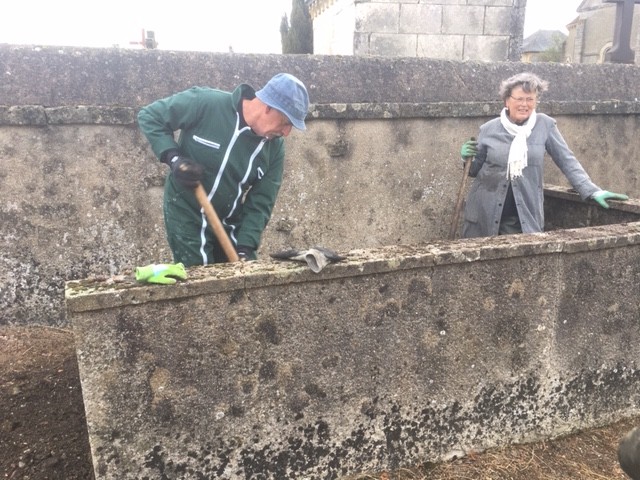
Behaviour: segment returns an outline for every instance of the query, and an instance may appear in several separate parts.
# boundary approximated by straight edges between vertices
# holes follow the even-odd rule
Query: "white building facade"
[[[498,61],[519,60],[522,41],[526,0],[307,0],[313,21],[314,39],[314,54],[402,56],[455,60]]]

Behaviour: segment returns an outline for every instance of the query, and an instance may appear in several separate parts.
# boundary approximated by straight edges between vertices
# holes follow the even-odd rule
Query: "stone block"
[[[464,35],[419,35],[417,51],[419,57],[439,59],[446,59],[463,60]]]
[[[484,19],[485,7],[451,6],[445,6],[443,9],[443,17],[442,34],[449,34],[482,35],[484,28]]]
[[[370,54],[375,55],[379,55],[393,57],[412,57],[416,56],[417,38],[416,34],[371,34],[370,39]]]
[[[518,2],[522,3],[523,0],[467,0],[466,4],[470,6],[479,6],[498,7],[502,6],[503,7],[514,7]]]
[[[355,30],[357,32],[397,33],[399,29],[399,20],[400,4],[395,3],[371,3],[359,4],[356,9]]]
[[[420,0],[421,5],[422,4],[429,5],[467,5],[468,1],[466,0]]]
[[[496,36],[492,37],[472,35],[466,35],[464,43],[464,60],[470,60],[487,59],[487,61],[506,61],[509,48],[509,37]]]
[[[505,7],[487,7],[485,12],[484,31],[484,35],[491,36],[497,35],[502,36],[510,36],[512,24],[512,9]]]
[[[435,34],[440,34],[442,23],[442,6],[436,5],[418,5],[408,4],[406,5],[401,5],[400,11],[399,28],[400,33]]]

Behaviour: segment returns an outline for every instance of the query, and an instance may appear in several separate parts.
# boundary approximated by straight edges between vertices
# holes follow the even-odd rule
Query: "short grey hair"
[[[536,75],[528,72],[524,72],[515,75],[503,81],[500,86],[499,94],[504,102],[511,94],[514,88],[521,87],[526,93],[535,93],[539,98],[542,94],[542,93],[548,89],[548,82],[541,79]]]

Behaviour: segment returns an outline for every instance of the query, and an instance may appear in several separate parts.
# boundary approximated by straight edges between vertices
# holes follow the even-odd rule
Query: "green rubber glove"
[[[606,208],[610,208],[606,201],[610,199],[617,200],[628,200],[629,198],[627,195],[614,193],[607,191],[600,190],[592,195],[591,198],[598,203],[601,207]]]
[[[179,279],[184,280],[188,277],[184,266],[181,262],[176,264],[153,264],[141,267],[137,267],[135,273],[135,277],[137,281],[142,282],[160,284],[176,284],[176,279],[171,277],[176,277]]]
[[[461,152],[461,156],[465,161],[469,158],[474,157],[478,154],[477,147],[477,142],[473,137],[462,145]]]

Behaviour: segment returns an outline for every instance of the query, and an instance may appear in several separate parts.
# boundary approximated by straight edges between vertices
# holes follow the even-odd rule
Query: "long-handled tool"
[[[194,191],[196,197],[218,241],[222,247],[225,254],[230,262],[238,262],[240,259],[219,218],[208,198],[202,184],[198,183],[198,184]]]
[[[458,194],[457,200],[451,225],[449,233],[449,239],[456,239],[459,222],[460,214],[464,198],[466,187],[466,185],[472,160],[473,159],[469,158],[465,161],[463,177],[460,186]],[[474,140],[473,136],[471,140]]]

